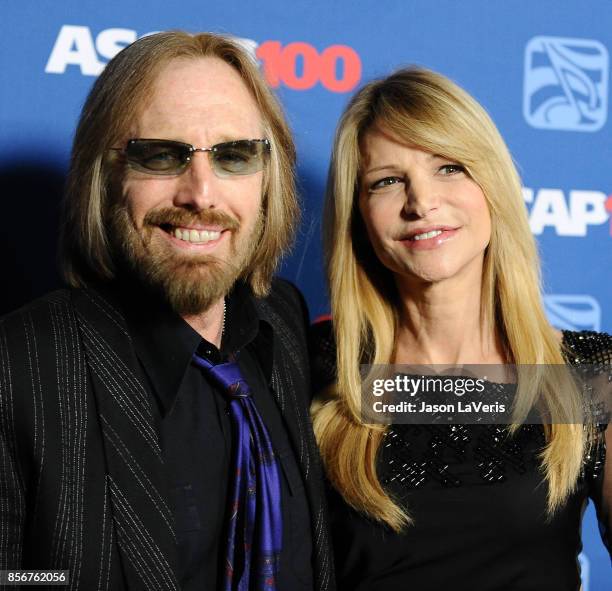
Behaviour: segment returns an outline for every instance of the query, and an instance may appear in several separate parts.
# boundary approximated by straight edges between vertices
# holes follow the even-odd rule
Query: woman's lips
[[[460,228],[442,227],[436,227],[420,230],[417,232],[413,232],[398,240],[406,247],[411,250],[429,250],[437,248],[455,236]]]

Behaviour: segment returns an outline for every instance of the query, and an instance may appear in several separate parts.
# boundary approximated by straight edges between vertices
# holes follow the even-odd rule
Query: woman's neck
[[[489,319],[483,317],[481,305],[481,281],[463,281],[459,279],[450,279],[441,282],[417,285],[413,282],[397,282],[400,298],[400,316],[395,349],[394,363],[411,364],[479,364],[504,362],[503,348]]]

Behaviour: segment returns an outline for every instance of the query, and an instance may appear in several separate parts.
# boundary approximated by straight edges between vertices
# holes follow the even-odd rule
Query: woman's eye
[[[440,167],[438,170],[441,174],[446,175],[450,175],[462,172],[465,172],[465,168],[462,165],[454,163],[449,163],[451,164],[446,164]]]
[[[383,190],[403,182],[403,180],[399,177],[386,177],[378,180],[371,184],[369,189],[371,192],[375,192]]]

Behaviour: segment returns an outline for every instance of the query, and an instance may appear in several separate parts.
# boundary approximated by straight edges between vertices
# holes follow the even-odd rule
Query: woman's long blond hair
[[[484,258],[482,286],[481,320],[494,326],[503,344],[508,362],[530,366],[528,388],[520,371],[514,419],[522,419],[536,403],[552,417],[552,424],[545,426],[547,444],[541,455],[541,466],[548,484],[548,513],[560,506],[576,486],[587,439],[582,424],[574,424],[582,409],[576,391],[555,373],[537,367],[564,364],[557,335],[546,319],[541,299],[539,263],[535,241],[530,231],[520,181],[506,145],[487,113],[470,95],[443,76],[421,68],[407,68],[365,86],[353,98],[341,118],[336,134],[324,214],[325,251],[335,338],[337,346],[337,379],[330,400],[317,406],[314,415],[315,430],[329,478],[347,502],[357,510],[398,530],[412,521],[409,514],[392,499],[382,487],[376,471],[376,459],[385,430],[384,426],[362,424],[360,363],[384,364],[392,361],[398,320],[397,294],[391,273],[375,259],[357,207],[361,141],[364,133],[374,125],[381,126],[403,142],[461,163],[485,195],[492,221],[491,239]],[[564,396],[556,394],[562,387]]]

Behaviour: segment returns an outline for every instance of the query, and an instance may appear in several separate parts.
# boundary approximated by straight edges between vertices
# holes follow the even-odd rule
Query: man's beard
[[[252,231],[247,235],[240,236],[238,232],[240,225],[236,219],[219,210],[205,210],[197,212],[174,208],[162,208],[148,212],[144,217],[141,231],[137,230],[126,205],[114,205],[109,215],[114,250],[120,258],[119,265],[135,273],[143,283],[164,298],[179,315],[188,316],[202,313],[231,290],[237,280],[249,266],[263,227],[263,216],[260,210]],[[184,254],[162,240],[154,239],[155,228],[187,226],[197,224],[218,225],[231,232],[229,253],[226,261],[211,254]]]

